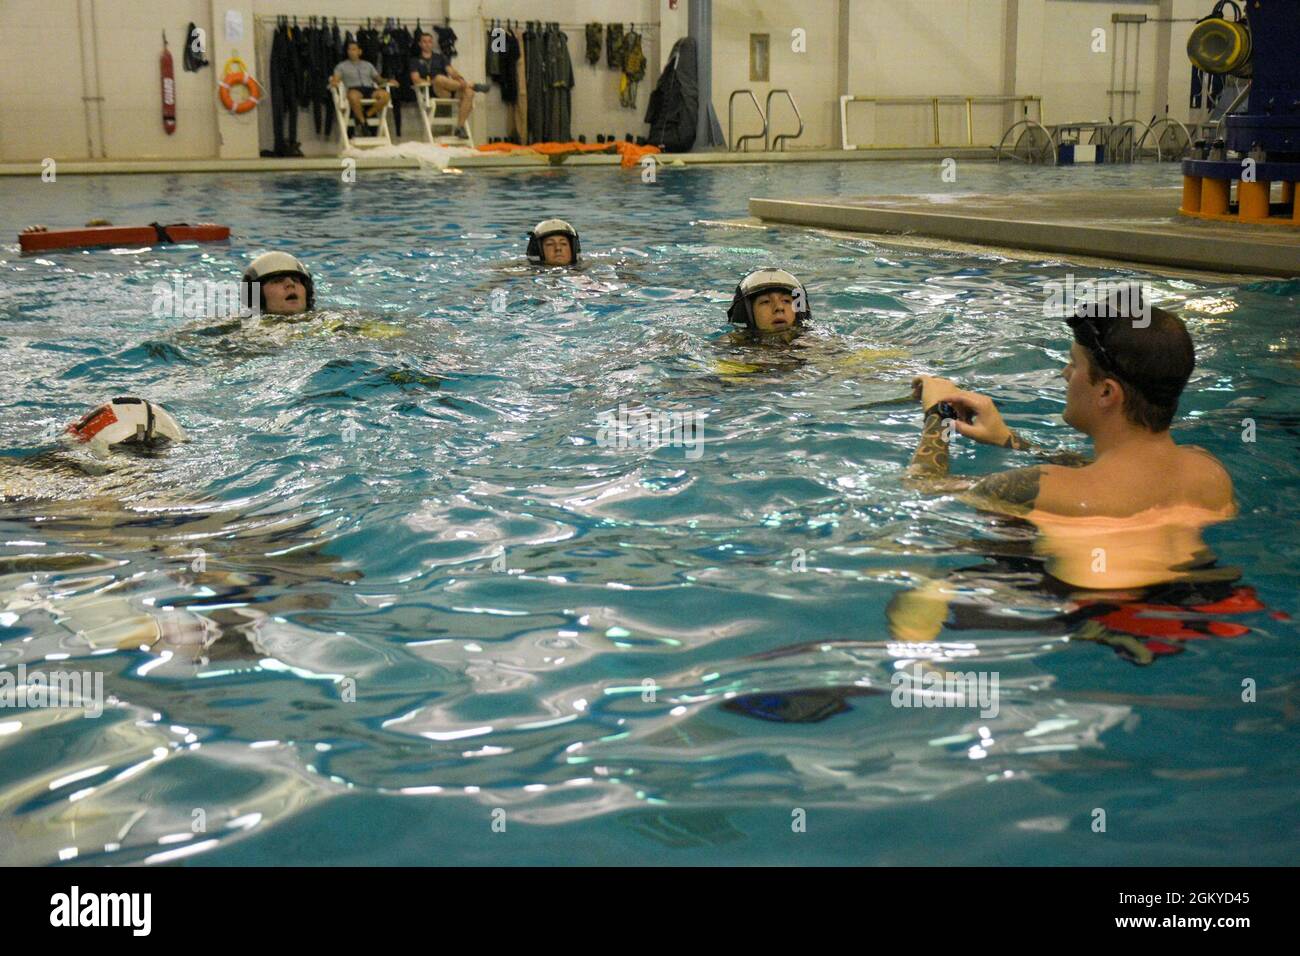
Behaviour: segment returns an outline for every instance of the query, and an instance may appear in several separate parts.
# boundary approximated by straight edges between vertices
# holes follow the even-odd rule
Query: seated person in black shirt
[[[433,86],[433,97],[440,98],[459,99],[459,112],[455,134],[462,139],[466,137],[465,124],[473,108],[473,91],[488,92],[491,87],[484,83],[472,84],[455,69],[444,55],[434,49],[435,37],[427,33],[420,36],[420,55],[410,61],[412,86],[429,85]]]

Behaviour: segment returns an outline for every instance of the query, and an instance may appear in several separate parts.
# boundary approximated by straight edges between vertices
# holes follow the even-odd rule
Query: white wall
[[[0,159],[9,161],[101,157],[113,159],[151,157],[203,158],[217,153],[217,129],[209,69],[194,75],[181,69],[187,22],[205,23],[210,5],[206,0],[136,0],[110,3],[105,0],[5,0],[0,6],[0,57],[6,68],[0,71]],[[177,130],[169,137],[162,127],[159,60],[164,29],[174,61],[177,113]],[[96,95],[96,53],[104,132],[91,102],[89,127],[82,97]],[[84,76],[79,46],[87,51]]]
[[[994,95],[1003,93],[1004,34],[1005,0],[913,0],[907,3],[892,3],[887,0],[861,0],[853,2],[849,32],[849,92],[855,95],[888,97]],[[850,139],[877,145],[927,145],[933,142],[933,108],[928,105],[849,105]],[[941,107],[939,118],[941,143],[963,143],[966,139],[965,105]],[[997,138],[992,128],[1002,125],[1002,110],[997,107],[977,107],[974,114],[977,143]]]
[[[1151,22],[1127,25],[1110,23],[1111,13],[1158,15],[1158,5],[1150,3],[1102,3],[1073,0],[1046,0],[1044,30],[1038,50],[1038,91],[1043,97],[1047,122],[1114,118],[1115,122],[1136,115],[1146,122],[1155,111],[1155,90],[1157,25]],[[1112,107],[1106,92],[1110,88],[1113,64],[1115,89],[1139,89],[1134,109],[1134,97],[1116,98]],[[1105,30],[1105,52],[1093,51],[1093,30]],[[1123,83],[1126,30],[1128,38],[1127,63],[1128,81]],[[1135,82],[1134,68],[1141,72]]]
[[[546,19],[576,26],[568,33],[575,72],[572,133],[645,134],[645,107],[671,43],[686,33],[689,0],[670,8],[670,0],[387,0],[376,9],[359,0],[0,0],[0,160],[253,157],[272,144],[270,102],[241,117],[221,110],[217,97],[218,73],[232,46],[221,35],[226,9],[242,11],[247,35],[237,46],[262,80],[268,78],[265,43],[253,60],[253,16],[278,14],[359,17],[378,12],[427,25],[448,16],[459,36],[457,68],[473,81],[482,79],[486,19]],[[1161,0],[1155,3],[1078,0],[764,0],[713,0],[713,106],[725,128],[730,91],[750,87],[762,103],[770,87],[790,88],[805,118],[806,132],[797,146],[837,146],[839,87],[858,95],[1035,94],[1043,97],[1046,120],[1105,118],[1115,40],[1111,12],[1136,12],[1181,22],[1144,24],[1130,58],[1139,64],[1137,116],[1144,120],[1170,106],[1170,116],[1188,119],[1186,40],[1194,19],[1208,13],[1210,0]],[[614,21],[659,24],[642,32],[649,66],[633,111],[618,106],[618,72],[585,63],[582,23]],[[930,107],[874,107],[850,105],[850,137],[866,145],[926,145],[932,139]],[[166,137],[160,119],[158,60],[165,28],[175,63],[179,128]],[[507,133],[506,109],[496,88],[479,99],[472,126],[479,142]],[[211,66],[195,74],[181,69],[184,29],[191,19],[209,30]],[[749,82],[749,33],[769,33],[772,41],[770,83]],[[1009,117],[1005,108],[976,107],[976,143],[996,142]],[[307,154],[334,154],[337,140],[317,138],[308,111],[299,113],[299,137]],[[946,144],[965,140],[964,109],[946,107],[941,113],[942,140]],[[777,99],[774,130],[794,126],[786,106]],[[793,52],[790,32],[798,27],[806,32],[807,52]],[[1106,30],[1106,53],[1091,51],[1093,28]],[[418,125],[408,109],[403,138],[413,138]],[[738,106],[738,126],[758,121]],[[102,95],[102,136],[96,102],[82,99]],[[33,77],[50,81],[35,89]]]
[[[733,90],[750,88],[764,109],[769,91],[775,88],[789,88],[803,117],[806,131],[797,142],[802,145],[828,145],[833,141],[837,111],[836,64],[838,41],[837,0],[804,0],[800,3],[774,2],[770,0],[712,0],[712,95],[714,107],[727,142],[733,142],[740,133],[761,131],[761,122],[747,96],[735,98],[735,131],[728,129],[728,101]],[[769,83],[750,81],[750,34],[770,34]],[[772,135],[797,130],[797,122],[784,97],[773,97],[771,125]],[[803,29],[806,52],[794,52],[793,30]],[[761,147],[761,143],[750,142],[751,149]]]
[[[727,100],[733,89],[752,88],[761,102],[772,85],[790,87],[805,117],[806,129],[799,146],[833,146],[839,143],[836,43],[839,29],[845,29],[846,62],[841,63],[846,93],[880,97],[1035,95],[1042,97],[1045,121],[1106,119],[1112,62],[1120,35],[1110,21],[1111,13],[1145,13],[1151,20],[1130,30],[1128,88],[1139,88],[1136,109],[1130,104],[1116,120],[1137,114],[1144,122],[1170,105],[1170,115],[1186,120],[1189,67],[1184,50],[1192,22],[1157,24],[1154,19],[1192,19],[1209,13],[1210,0],[1113,3],[1075,0],[850,0],[846,25],[839,24],[839,0],[803,0],[798,4],[763,0],[714,0],[714,107],[727,132]],[[932,144],[933,112],[931,105],[858,105],[848,107],[850,141],[879,146]],[[977,104],[972,111],[975,144],[995,143],[1015,115],[1012,107]],[[773,47],[770,84],[749,82],[749,34],[771,33]],[[965,105],[940,106],[940,141],[946,145],[966,142]],[[789,49],[790,31],[797,26],[807,31],[808,53],[801,59]],[[737,128],[758,127],[757,116],[737,102]],[[1105,53],[1092,52],[1094,28],[1105,30]],[[784,130],[786,121],[779,110],[772,127]],[[1166,42],[1163,59],[1156,44]],[[1115,87],[1123,74],[1117,65]]]

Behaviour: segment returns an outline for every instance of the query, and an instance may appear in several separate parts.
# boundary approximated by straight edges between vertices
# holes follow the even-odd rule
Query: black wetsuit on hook
[[[301,155],[297,140],[297,117],[299,94],[299,76],[296,39],[286,21],[281,21],[277,26],[273,39],[270,60],[270,86],[275,156]]]

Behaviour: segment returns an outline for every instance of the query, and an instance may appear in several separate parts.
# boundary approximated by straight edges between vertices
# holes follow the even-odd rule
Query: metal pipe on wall
[[[101,75],[95,0],[90,0],[92,44],[94,67],[96,110],[99,135],[100,158],[107,158],[106,138],[104,128],[104,106],[103,87]]]
[[[699,103],[695,143],[693,147],[695,151],[710,149],[724,144],[721,134],[721,128],[712,105],[712,5],[711,0],[689,0],[688,23],[688,35],[696,41],[697,51],[697,79]]]
[[[82,98],[87,141],[87,159],[96,159],[95,129],[98,128],[99,157],[106,158],[103,116],[103,100],[99,66],[97,31],[94,0],[77,0],[77,15],[78,47],[82,78]],[[83,3],[89,5],[90,28],[86,30]],[[93,66],[88,74],[87,56],[88,52]],[[96,118],[93,124],[90,111],[93,102]],[[93,91],[90,82],[92,73],[94,81]]]

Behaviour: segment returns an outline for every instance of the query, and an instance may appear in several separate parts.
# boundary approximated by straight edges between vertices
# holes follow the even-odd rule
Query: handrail
[[[1037,121],[1029,119],[1023,119],[1013,124],[1004,133],[995,152],[995,161],[1001,161],[1004,147],[1008,138],[1014,130],[1023,125],[1027,130],[1032,127],[1037,127],[1043,134],[1050,146],[1051,164],[1057,165],[1056,146],[1055,137]],[[1012,151],[1009,156],[1014,159],[1019,159]]]
[[[1130,117],[1115,125],[1119,127],[1127,127],[1132,126],[1133,130],[1129,136],[1130,142],[1128,163],[1136,162],[1140,157],[1141,143],[1145,141],[1151,130],[1150,124],[1144,123],[1136,117]],[[1158,139],[1155,144],[1157,162],[1164,161]],[[1138,127],[1144,130],[1141,140],[1137,136]]]
[[[1137,144],[1136,150],[1140,155],[1147,137],[1155,133],[1155,129],[1160,126],[1175,127],[1181,130],[1186,144],[1181,150],[1180,154],[1190,149],[1193,143],[1193,139],[1190,131],[1185,124],[1173,117],[1165,116],[1153,121],[1148,127],[1142,138]],[[1161,134],[1154,136],[1158,159],[1161,155],[1159,144]]]
[[[774,147],[780,149],[782,139],[795,139],[802,135],[804,128],[804,122],[793,97],[788,89],[776,88],[769,91],[765,102],[767,119],[769,126],[772,113],[772,98],[776,93],[784,94],[790,103],[799,123],[799,130],[793,134],[779,134],[773,138],[771,146],[769,148],[766,126],[764,138],[765,152]]]
[[[761,132],[754,134],[747,134],[739,138],[729,146],[729,151],[738,151],[740,144],[752,139],[763,139],[766,147],[768,132],[768,119],[753,93],[749,88],[732,90],[729,98],[728,111],[728,138],[732,135],[734,128],[734,98],[741,93],[748,95],[759,115],[763,125]]]
[[[850,95],[840,95],[840,124],[842,149],[855,151],[859,146],[848,142],[847,127],[847,103],[852,102],[868,102],[880,105],[930,105],[932,109],[933,146],[955,146],[959,144],[942,144],[939,132],[939,106],[964,104],[966,113],[966,146],[974,146],[973,131],[973,104],[985,105],[1019,103],[1024,104],[1026,111],[1029,104],[1035,104],[1040,124],[1042,119],[1042,98],[1035,95],[989,95],[959,96],[953,95],[878,97]]]

